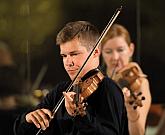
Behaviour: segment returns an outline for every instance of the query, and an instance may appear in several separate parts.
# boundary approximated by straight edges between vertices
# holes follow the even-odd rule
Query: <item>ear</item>
[[[134,43],[131,43],[129,47],[130,49],[130,57],[132,57],[134,52],[134,47],[135,47]]]
[[[100,56],[100,49],[97,47],[94,52],[94,57],[96,57]]]

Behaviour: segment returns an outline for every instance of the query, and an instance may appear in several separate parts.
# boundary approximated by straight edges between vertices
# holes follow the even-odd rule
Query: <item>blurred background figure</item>
[[[21,92],[22,87],[23,83],[22,79],[18,71],[17,67],[14,62],[12,54],[6,43],[0,41],[0,108],[5,109],[10,109],[15,107],[16,103],[15,104],[13,96],[17,94],[20,94]]]
[[[103,38],[101,49],[102,47],[102,55],[103,61],[105,64],[105,71],[108,76],[114,80],[115,80],[118,85],[122,88],[124,95],[125,99],[125,103],[127,111],[129,130],[130,135],[143,135],[145,134],[145,130],[147,115],[148,114],[151,103],[151,97],[148,79],[146,77],[143,73],[138,64],[134,62],[132,62],[132,58],[134,51],[134,45],[131,40],[130,34],[129,33],[125,27],[119,24],[114,24],[110,29],[104,39]]]
[[[13,55],[8,45],[4,42],[0,41],[0,120],[1,118],[0,127],[0,135],[13,135],[13,128],[14,122],[18,114],[19,114],[25,111],[27,108],[32,107],[38,103],[42,98],[42,97],[46,95],[48,93],[43,93],[47,90],[43,90],[43,92],[40,90],[35,90],[31,92],[33,93],[23,93],[26,88],[26,84],[23,75],[21,75],[20,70],[15,61],[13,57]]]
[[[18,107],[16,99],[16,95],[21,95],[21,92],[23,88],[23,80],[21,76],[18,71],[16,64],[15,65],[14,60],[11,52],[8,46],[5,42],[0,41],[0,120],[1,118],[0,125],[0,134],[3,135],[13,135],[13,124],[16,117],[18,113],[21,113],[23,109]]]
[[[0,67],[7,66],[14,66],[14,62],[12,56],[12,55],[6,43],[2,42],[1,40],[0,42]]]

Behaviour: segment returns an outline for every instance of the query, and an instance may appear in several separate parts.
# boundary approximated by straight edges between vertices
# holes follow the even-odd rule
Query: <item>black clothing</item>
[[[21,108],[17,108],[8,110],[0,109],[0,135],[14,135],[13,128],[14,123],[16,118],[22,113],[28,110],[26,109],[28,108],[19,107]]]
[[[47,131],[43,131],[43,134],[48,135],[128,135],[128,124],[127,117],[124,105],[124,98],[121,91],[113,81],[107,77],[106,76],[100,84],[98,88],[93,94],[88,97],[87,102],[88,103],[87,110],[86,109],[87,113],[88,114],[83,117],[80,116],[72,117],[68,114],[65,108],[64,101],[62,104],[56,114],[54,119],[51,121],[50,126],[45,130]],[[53,108],[57,103],[61,97],[62,96],[62,92],[66,90],[68,83],[61,83],[55,87],[37,107],[38,108],[47,108],[51,110],[53,109]],[[24,114],[17,119],[15,123],[15,134],[18,135],[34,135],[36,134],[38,130],[35,126],[34,124],[30,124],[25,121],[25,114]]]

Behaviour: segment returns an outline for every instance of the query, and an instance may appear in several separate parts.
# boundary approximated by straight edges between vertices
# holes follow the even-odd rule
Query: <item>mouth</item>
[[[110,66],[117,71],[118,70],[122,67],[121,66],[119,63],[114,63]]]
[[[119,67],[119,63],[112,63],[112,65],[111,66],[115,68]]]
[[[77,73],[77,70],[67,70],[68,74],[73,76],[74,75]]]

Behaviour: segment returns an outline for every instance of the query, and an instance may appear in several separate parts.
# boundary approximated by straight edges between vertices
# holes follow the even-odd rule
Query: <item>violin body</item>
[[[90,96],[93,92],[97,90],[98,87],[100,82],[103,80],[104,76],[101,72],[102,71],[100,71],[97,69],[96,73],[85,80],[83,82],[81,86],[82,90],[81,91],[81,96],[85,99]]]

